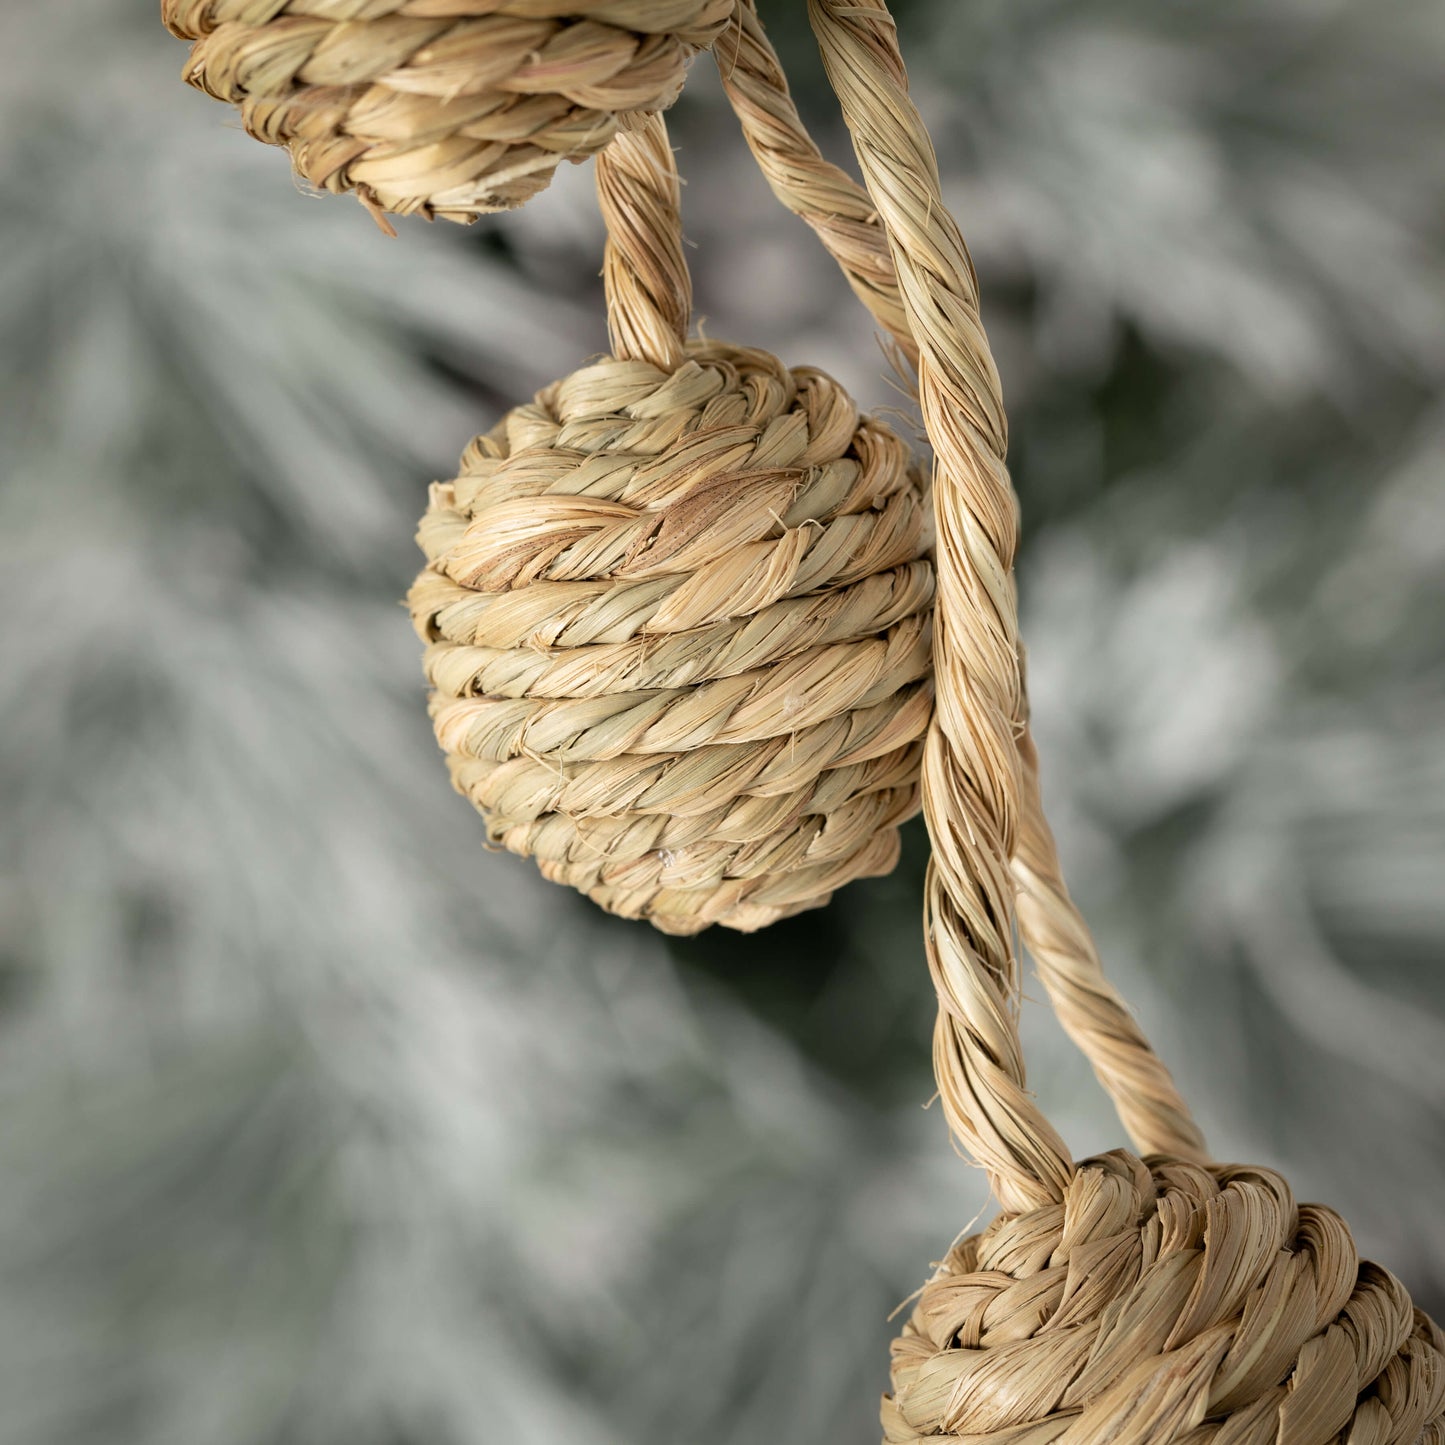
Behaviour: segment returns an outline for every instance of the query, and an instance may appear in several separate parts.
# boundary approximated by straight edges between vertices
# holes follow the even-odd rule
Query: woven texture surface
[[[419,538],[429,564],[410,594],[413,619],[426,642],[434,724],[457,786],[483,811],[490,837],[611,910],[683,934],[717,923],[748,930],[825,902],[840,884],[893,867],[900,823],[917,810],[920,745],[931,711],[930,636],[933,572],[925,556],[924,500],[904,442],[857,410],[838,384],[813,369],[788,370],[766,353],[694,341],[676,372],[639,360],[606,359],[554,385],[471,445],[456,481],[435,486]]]
[[[941,1439],[1010,1442],[1188,1441],[1190,1445],[1438,1445],[1445,1437],[1445,1339],[1389,1271],[1359,1259],[1346,1226],[1329,1208],[1296,1204],[1285,1181],[1270,1170],[1152,1160],[1152,1168],[1121,1151],[1080,1166],[1059,1203],[1000,1219],[952,1249],[893,1347],[893,1394],[882,1410],[886,1445]]]
[[[175,35],[195,41],[184,76],[196,88],[239,107],[246,129],[260,140],[289,148],[297,173],[318,190],[357,193],[377,212],[435,216],[462,222],[520,204],[546,186],[559,161],[594,155],[634,116],[669,106],[681,89],[689,59],[721,32],[734,8],[730,0],[328,0],[162,0],[163,19]]]

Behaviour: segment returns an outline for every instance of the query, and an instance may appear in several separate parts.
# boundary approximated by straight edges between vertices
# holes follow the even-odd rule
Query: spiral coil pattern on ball
[[[945,1440],[1037,1445],[1100,1445],[1107,1440],[1187,1442],[1192,1445],[1439,1445],[1445,1437],[1445,1338],[1388,1271],[1359,1259],[1345,1223],[1327,1207],[1296,1204],[1285,1181],[1272,1170],[1190,1164],[1157,1156],[1148,1165],[1121,1150],[1081,1165],[1060,1203],[999,1219],[955,1248],[922,1293],[910,1323],[893,1346],[893,1394],[883,1406],[886,1445]]]
[[[162,0],[163,19],[174,34],[195,42],[184,74],[190,84],[239,108],[246,128],[257,139],[289,148],[298,174],[321,191],[356,191],[374,210],[468,221],[480,214],[515,207],[546,187],[559,161],[592,156],[636,116],[668,107],[679,94],[690,58],[717,38],[733,12],[733,0]]]
[[[857,409],[839,385],[812,368],[789,370],[766,352],[693,341],[677,370],[611,357],[558,382],[471,444],[456,480],[435,486],[418,538],[428,560],[409,603],[426,650],[434,725],[457,787],[482,811],[492,842],[536,859],[547,877],[576,887],[610,910],[679,934],[718,923],[747,931],[824,902],[840,884],[893,867],[900,823],[917,811],[920,745],[931,714],[930,633],[933,584],[920,483],[903,441]]]

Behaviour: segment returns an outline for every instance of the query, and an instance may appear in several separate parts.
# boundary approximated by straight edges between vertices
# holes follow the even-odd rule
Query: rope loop
[[[940,683],[937,714],[925,749],[923,789],[934,854],[927,878],[926,947],[940,1005],[934,1048],[940,1095],[952,1131],[987,1169],[1002,1205],[1014,1211],[1060,1201],[1073,1175],[1071,1156],[1027,1089],[1017,1023],[1019,989],[1015,884],[1010,868],[1020,832],[1024,779],[1019,747],[1026,719],[1012,567],[1018,532],[1018,509],[1005,464],[1006,428],[998,376],[979,320],[976,277],[959,229],[944,206],[933,147],[908,91],[890,15],[880,4],[810,0],[810,15],[868,187],[889,240],[903,303],[919,354],[919,393],[924,422],[935,452],[932,493],[937,531],[938,595],[935,616],[935,666]]]
[[[1141,1152],[1201,1160],[1206,1156],[1202,1135],[1162,1062],[1153,1051],[1121,996],[1104,974],[1094,942],[1064,883],[1054,840],[1044,816],[1033,745],[1026,731],[1019,740],[1024,790],[1018,843],[1013,862],[1020,930],[1062,1024],[1087,1058],[1113,1100],[1132,1141]],[[804,125],[790,96],[785,73],[751,0],[741,0],[738,26],[717,42],[713,55],[748,145],[778,199],[813,229],[856,293],[893,342],[900,360],[916,369],[917,354],[888,240],[871,196],[846,173],[826,160]]]
[[[792,98],[784,70],[757,13],[755,0],[739,0],[736,22],[714,45],[713,55],[725,91],[741,125],[743,135],[766,181],[780,202],[809,225],[838,264],[851,288],[894,343],[907,367],[916,367],[917,351],[899,292],[896,271],[871,198],[848,174],[825,159],[803,123]]]
[[[408,599],[426,649],[435,729],[457,787],[480,809],[493,843],[536,859],[546,877],[572,885],[609,910],[684,935],[716,923],[748,931],[823,903],[847,881],[892,870],[900,851],[899,825],[918,811],[921,745],[932,711],[931,618],[934,584],[922,481],[905,442],[859,410],[832,378],[752,349],[686,338],[692,298],[679,218],[680,179],[661,115],[620,132],[598,159],[597,186],[608,235],[604,268],[614,354],[552,385],[472,444],[454,481],[436,485],[418,538],[429,562]]]

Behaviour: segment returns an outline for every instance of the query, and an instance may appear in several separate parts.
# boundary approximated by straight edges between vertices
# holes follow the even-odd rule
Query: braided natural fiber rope
[[[678,220],[679,186],[663,122],[656,118],[618,137],[599,160],[599,191],[610,234],[605,268],[615,355],[554,384],[471,445],[456,481],[436,486],[419,537],[429,564],[411,593],[412,616],[426,641],[436,729],[457,786],[481,809],[494,842],[537,858],[546,876],[578,887],[609,909],[684,934],[717,922],[747,930],[824,902],[841,883],[893,867],[900,823],[917,811],[920,745],[931,712],[930,615],[933,587],[920,482],[903,441],[858,410],[833,380],[810,368],[788,369],[766,353],[709,342],[685,342],[689,289]]]
[[[1076,962],[1087,953],[1051,900],[1066,897],[1050,872],[1053,851],[1036,806],[1036,768],[1027,735],[1012,574],[1018,512],[1004,461],[1006,436],[997,376],[978,316],[977,282],[956,225],[944,206],[932,146],[912,100],[884,0],[810,0],[810,14],[868,186],[890,241],[909,324],[918,346],[921,408],[936,452],[938,711],[924,750],[924,807],[935,849],[927,896],[927,947],[941,1006],[934,1065],[950,1126],[988,1170],[1006,1213],[982,1234],[952,1249],[894,1347],[893,1393],[883,1404],[886,1441],[1129,1442],[1218,1442],[1222,1445],[1389,1445],[1445,1441],[1445,1339],[1388,1272],[1358,1259],[1345,1226],[1331,1210],[1295,1204],[1283,1180],[1269,1171],[1115,1154],[1076,1167],[1026,1089],[1018,1031],[1012,864],[1036,938]],[[1078,1029],[1094,1059],[1116,1053],[1116,1093],[1149,1092],[1159,1080],[1148,1068],[1131,1086],[1136,1047],[1113,1037],[1114,1018]],[[1071,980],[1084,1014],[1096,1006],[1095,961]],[[1145,1134],[1178,1127],[1168,1112],[1144,1107],[1130,1123]]]
[[[184,75],[191,84],[238,107],[251,135],[290,150],[297,172],[319,190],[356,193],[377,213],[420,214],[460,221],[520,204],[545,187],[560,160],[590,157],[639,116],[665,108],[678,96],[691,55],[711,44],[730,19],[734,0],[162,0],[162,18],[175,35],[195,41]]]
[[[716,920],[747,929],[824,901],[840,882],[890,866],[920,783],[934,849],[926,896],[926,944],[940,1004],[934,1062],[949,1126],[988,1170],[1005,1214],[947,1255],[894,1348],[893,1393],[883,1404],[886,1441],[1096,1445],[1445,1445],[1445,1339],[1388,1272],[1358,1259],[1345,1226],[1331,1210],[1299,1204],[1271,1170],[1213,1165],[1173,1084],[1111,985],[1063,884],[1041,806],[1022,675],[1012,568],[1017,528],[1001,399],[966,247],[943,203],[932,145],[911,100],[885,0],[809,0],[810,13],[868,185],[865,193],[819,156],[747,0],[724,77],[753,151],[779,198],[811,224],[909,361],[936,456],[937,612],[920,483],[901,443],[819,374],[746,349],[686,340],[690,291],[678,220],[679,185],[658,107],[675,91],[688,50],[717,37],[732,1],[164,0],[172,28],[198,38],[193,78],[243,104],[253,130],[288,145],[317,185],[358,191],[370,206],[463,217],[531,195],[557,161],[611,143],[598,166],[614,356],[553,385],[473,444],[455,481],[435,487],[420,537],[429,562],[410,599],[434,686],[433,714],[457,784],[483,809],[491,836],[619,912],[687,933]],[[1077,1166],[1027,1090],[1018,1026],[1017,930],[1027,938],[1062,1020],[1093,1063],[1148,1164],[1122,1151]],[[526,54],[507,53],[505,21],[535,26]]]
[[[1296,1204],[1284,1179],[1269,1170],[1228,1166],[1202,1167],[1157,1157],[1147,1165],[1120,1151],[1079,1166],[1059,1202],[996,1221],[949,1252],[893,1349],[893,1396],[883,1402],[885,1445],[926,1440],[1025,1442],[1221,1445],[1440,1445],[1445,1339],[1390,1272],[1358,1258],[1347,1228],[1333,1210]]]
[[[1020,739],[1024,787],[1019,844],[1012,861],[1021,931],[1064,1028],[1079,1045],[1112,1098],[1135,1145],[1144,1153],[1163,1152],[1190,1159],[1204,1158],[1204,1141],[1175,1085],[1112,984],[1105,977],[1090,932],[1067,893],[1052,835],[1043,813],[1033,749],[1026,731]],[[799,117],[783,69],[751,0],[740,0],[738,23],[714,46],[714,58],[748,144],[779,200],[812,227],[867,307],[894,342],[902,359],[916,368],[918,357],[887,237],[871,196],[845,173],[825,159]]]
[[[715,44],[713,54],[725,91],[741,125],[745,140],[768,184],[782,204],[809,225],[838,264],[850,286],[893,341],[909,365],[916,365],[917,353],[899,292],[895,268],[871,198],[848,174],[825,159],[804,125],[793,102],[785,72],[756,11],[755,0],[739,0],[735,22]]]

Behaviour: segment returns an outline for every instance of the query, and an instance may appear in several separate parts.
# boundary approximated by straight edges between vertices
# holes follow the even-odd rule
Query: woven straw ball
[[[672,373],[645,361],[606,359],[553,384],[470,445],[456,480],[435,486],[417,538],[429,562],[408,598],[426,653],[435,729],[456,786],[483,814],[491,842],[536,859],[547,878],[574,886],[611,911],[683,935],[717,923],[748,931],[825,902],[842,883],[891,870],[899,850],[898,826],[918,809],[921,744],[931,714],[930,623],[933,587],[922,485],[904,442],[875,420],[861,416],[841,386],[814,369],[789,370],[767,353],[696,341]]]
[[[884,1400],[883,1423],[887,1445],[944,1440],[1026,1445],[1180,1442],[1197,1445],[1438,1445],[1445,1439],[1445,1338],[1386,1269],[1359,1259],[1344,1221],[1326,1207],[1296,1204],[1284,1179],[1267,1169],[1197,1165],[1116,1152],[1081,1165],[1063,1203],[1000,1219],[955,1247],[923,1291],[913,1318],[893,1347],[893,1395]]]
[[[239,108],[246,128],[255,138],[289,148],[298,174],[317,188],[337,193],[355,190],[373,209],[467,221],[480,214],[515,207],[545,187],[561,159],[579,160],[598,152],[632,116],[665,108],[677,97],[691,56],[719,36],[734,9],[734,0],[162,0],[162,17],[172,33],[195,42],[184,74],[190,84]]]

